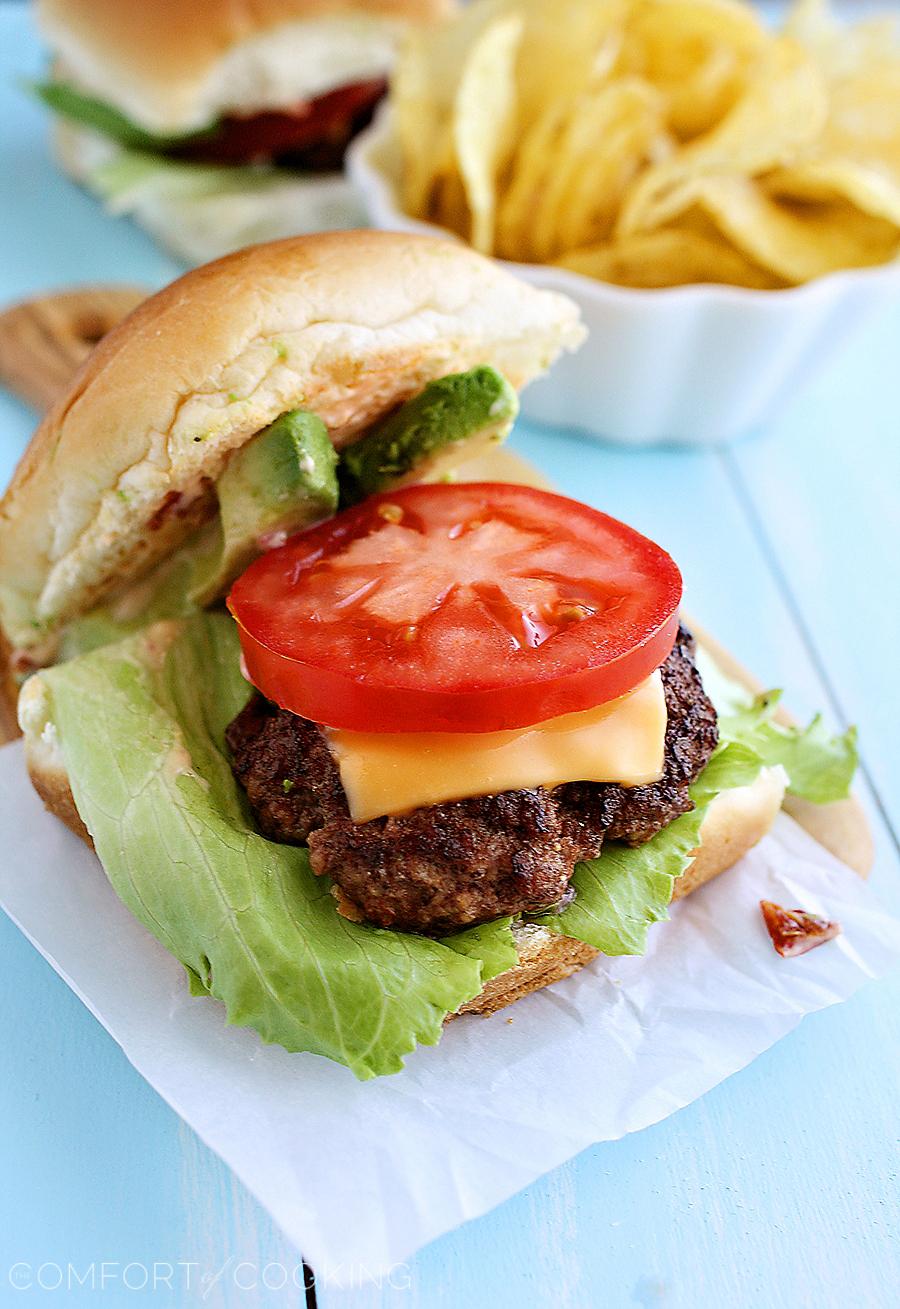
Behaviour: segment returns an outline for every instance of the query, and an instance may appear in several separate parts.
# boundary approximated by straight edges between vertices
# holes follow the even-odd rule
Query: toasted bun
[[[325,420],[338,447],[434,377],[490,362],[519,387],[584,338],[576,306],[562,295],[536,289],[457,243],[381,232],[351,232],[302,237],[250,248],[193,271],[152,297],[104,338],[33,438],[0,505],[0,620],[10,644],[23,651],[46,647],[59,627],[166,555],[215,510],[212,487],[232,452],[287,409],[305,405]]]
[[[59,118],[53,129],[53,144],[59,164],[72,178],[102,198],[110,214],[130,216],[188,267],[207,262],[249,245],[307,233],[346,229],[362,225],[366,218],[353,185],[341,172],[303,175],[283,170],[259,172],[244,169],[240,178],[217,169],[203,174],[189,167],[190,185],[184,186],[188,174],[169,164],[142,178],[137,184],[111,196],[102,181],[104,167],[121,154],[120,148],[107,139]]]
[[[784,802],[785,811],[828,851],[862,876],[867,876],[873,864],[875,854],[873,836],[864,812],[855,795],[827,804],[817,804],[793,795],[786,795]],[[763,684],[710,635],[692,619],[685,618],[699,645],[713,660],[723,674],[755,695],[764,690]],[[796,726],[796,721],[783,705],[779,705],[775,714],[776,720],[787,726]]]
[[[676,882],[673,900],[683,898],[732,866],[768,832],[781,806],[784,794],[783,777],[779,770],[764,769],[752,785],[720,793],[711,804],[701,828],[701,846],[687,870]],[[544,926],[521,925],[514,928],[519,962],[515,967],[489,981],[478,996],[459,1012],[488,1014],[506,1006],[528,994],[569,976],[597,956],[599,951],[581,941],[557,935]]]
[[[150,131],[173,135],[202,128],[223,114],[286,107],[349,83],[382,76],[388,71],[398,38],[407,25],[435,22],[452,10],[453,0],[79,0],[77,0],[37,0],[38,25],[61,62],[60,75],[99,98],[107,100]]]

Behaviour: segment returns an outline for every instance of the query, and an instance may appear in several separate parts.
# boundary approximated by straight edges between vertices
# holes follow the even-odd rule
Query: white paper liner
[[[3,834],[0,904],[122,1047],[128,1058],[155,1089],[235,1171],[330,1286],[386,1272],[424,1244],[492,1207],[589,1145],[644,1128],[683,1107],[742,1067],[798,1024],[803,1015],[841,1001],[900,959],[900,923],[884,913],[865,884],[782,814],[770,836],[725,875],[674,907],[671,922],[653,928],[646,957],[599,960],[571,978],[489,1018],[466,1017],[449,1024],[439,1047],[418,1050],[401,1074],[361,1084],[342,1066],[262,1045],[252,1033],[227,1027],[219,1003],[190,998],[182,969],[121,906],[91,852],[42,807],[28,782],[19,744],[0,750],[0,830]],[[844,935],[802,957],[782,960],[773,950],[757,907],[762,897],[839,919]]]

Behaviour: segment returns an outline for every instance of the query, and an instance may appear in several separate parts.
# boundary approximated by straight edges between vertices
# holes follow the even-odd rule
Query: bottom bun
[[[111,213],[130,216],[179,259],[190,264],[204,263],[249,245],[306,233],[366,226],[365,215],[348,180],[340,173],[304,176],[261,169],[171,164],[136,172],[131,183],[110,188],[103,179],[123,158],[120,148],[96,134],[61,121],[56,124],[54,142],[59,163],[72,178],[102,198]]]
[[[673,900],[683,898],[729,868],[760,841],[772,826],[784,798],[785,777],[782,770],[766,768],[752,784],[720,793],[711,803],[701,828],[701,846],[683,875],[676,880]],[[477,997],[461,1008],[460,1013],[490,1014],[533,992],[571,975],[598,955],[599,951],[580,941],[556,934],[546,927],[522,924],[513,928],[519,960],[517,965],[489,981]]]
[[[751,785],[720,793],[711,804],[701,827],[702,844],[685,873],[675,882],[674,900],[685,896],[733,865],[768,832],[784,799],[784,773],[777,769],[764,769]],[[530,993],[569,976],[597,956],[598,951],[582,942],[560,935],[541,925],[519,924],[513,928],[519,960],[514,967],[488,981],[480,994],[461,1008],[460,1013],[489,1014],[512,1003]],[[38,732],[29,731],[28,710],[21,714],[25,735],[25,758],[31,781],[47,808],[90,845],[90,835],[78,814],[53,727],[46,725]],[[39,697],[39,676],[31,679],[32,695]]]

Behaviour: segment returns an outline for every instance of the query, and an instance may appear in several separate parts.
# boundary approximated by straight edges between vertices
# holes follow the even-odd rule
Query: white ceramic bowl
[[[874,268],[836,272],[795,289],[764,291],[717,285],[695,285],[659,290],[622,289],[558,268],[509,262],[506,266],[530,283],[566,293],[578,303],[591,335],[581,350],[560,360],[548,376],[530,387],[523,398],[523,414],[537,422],[580,429],[596,437],[631,444],[670,442],[701,444],[731,440],[761,425],[814,374],[865,320],[900,296],[900,261]],[[356,139],[349,156],[349,171],[371,223],[376,227],[413,232],[448,233],[403,214],[398,201],[399,155],[391,129],[389,110],[383,110],[372,127]]]

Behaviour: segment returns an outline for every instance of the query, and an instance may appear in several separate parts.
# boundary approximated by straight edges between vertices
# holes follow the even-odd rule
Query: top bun
[[[305,406],[324,420],[338,448],[434,378],[485,363],[495,366],[518,388],[546,368],[563,348],[575,348],[584,336],[575,304],[557,293],[538,290],[456,242],[362,230],[300,237],[246,249],[194,270],[146,301],[104,338],[35,434],[0,505],[0,624],[14,649],[36,652],[68,621],[141,574],[183,541],[196,525],[216,512],[213,486],[231,454],[284,411]]]
[[[114,104],[146,129],[165,135],[200,129],[224,113],[281,108],[349,83],[386,75],[397,38],[407,24],[436,22],[454,8],[454,0],[37,0],[37,16],[41,28],[62,62],[64,76],[73,78],[82,89]]]

